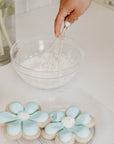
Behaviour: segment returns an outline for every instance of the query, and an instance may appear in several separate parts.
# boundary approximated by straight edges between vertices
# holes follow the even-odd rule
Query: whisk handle
[[[64,25],[67,29],[70,25],[71,27],[71,23],[67,21],[65,21],[64,24]]]
[[[67,21],[64,22],[64,27],[62,32],[60,36],[63,40],[64,38],[66,29],[71,25],[71,23]]]

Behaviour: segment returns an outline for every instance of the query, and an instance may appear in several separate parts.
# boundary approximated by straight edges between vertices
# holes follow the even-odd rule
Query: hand
[[[88,8],[91,2],[91,0],[60,0],[60,6],[58,14],[55,21],[55,35],[58,37],[59,36],[61,32],[60,33],[61,26],[64,20],[70,22],[70,23],[74,23],[74,21],[78,20],[78,19]]]

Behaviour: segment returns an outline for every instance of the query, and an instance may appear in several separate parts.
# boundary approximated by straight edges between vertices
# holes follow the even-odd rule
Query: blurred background
[[[31,10],[35,8],[41,7],[49,4],[50,3],[51,5],[52,2],[56,2],[60,0],[15,0],[16,2],[16,13],[21,13]],[[98,3],[111,9],[114,9],[114,0],[92,0]]]

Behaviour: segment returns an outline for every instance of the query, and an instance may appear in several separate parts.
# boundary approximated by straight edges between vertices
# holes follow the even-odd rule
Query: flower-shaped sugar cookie
[[[16,140],[22,137],[28,140],[32,140],[37,138],[39,137],[41,132],[40,128],[46,127],[45,126],[48,122],[49,124],[50,119],[47,112],[41,110],[40,106],[36,103],[34,102],[30,102],[25,105],[25,109],[23,106],[20,102],[12,102],[7,106],[6,111],[4,111],[0,112],[0,126],[3,126],[5,130],[5,136],[10,139],[12,140]]]
[[[94,118],[87,113],[80,113],[80,112],[79,108],[75,106],[70,106],[66,111],[66,113],[65,113],[61,111],[57,111],[53,112],[50,114],[51,122],[48,124],[46,126],[42,132],[42,136],[47,139],[50,140],[51,140],[55,139],[55,143],[58,144],[72,144],[76,141],[80,143],[85,143],[89,141],[92,137],[92,133],[90,129],[91,128],[95,125],[95,123]]]

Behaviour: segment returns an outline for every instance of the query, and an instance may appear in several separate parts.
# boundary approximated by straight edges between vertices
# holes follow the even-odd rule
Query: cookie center
[[[28,120],[30,116],[28,116],[30,115],[24,112],[22,112],[18,114],[18,118],[22,120]]]
[[[71,128],[74,124],[75,123],[75,119],[71,117],[64,117],[62,120],[62,122],[63,126],[67,128]]]

